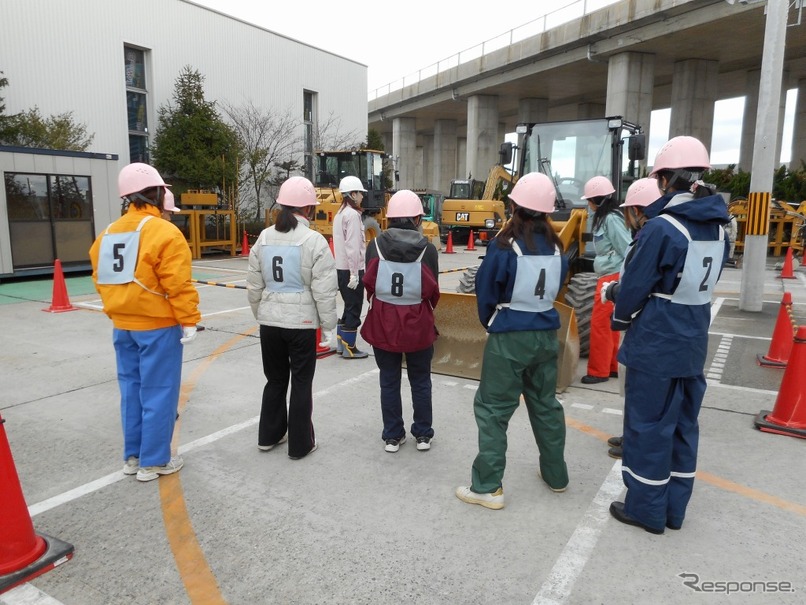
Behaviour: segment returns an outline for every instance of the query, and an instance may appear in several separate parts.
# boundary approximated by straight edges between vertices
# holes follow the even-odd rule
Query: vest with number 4
[[[680,276],[680,281],[672,294],[653,293],[653,296],[669,300],[673,303],[693,306],[710,304],[712,295],[719,276],[723,261],[725,232],[722,226],[719,227],[719,240],[693,240],[688,230],[679,220],[667,214],[661,214],[658,218],[664,219],[675,227],[685,236],[689,243],[683,270]]]
[[[384,302],[396,305],[416,305],[422,301],[422,287],[421,262],[425,252],[425,247],[414,262],[398,262],[386,260],[380,250],[380,246],[376,246],[379,259],[378,270],[375,289],[375,297]]]
[[[101,285],[122,285],[134,282],[144,289],[158,296],[165,296],[165,295],[150,289],[135,277],[139,250],[141,229],[147,221],[156,217],[146,216],[140,222],[135,231],[114,233],[110,233],[108,226],[100,243],[97,273],[97,283]]]

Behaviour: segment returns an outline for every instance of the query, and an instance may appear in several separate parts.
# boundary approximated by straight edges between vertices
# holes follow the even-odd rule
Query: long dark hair
[[[511,240],[524,240],[529,251],[535,251],[534,235],[540,235],[563,251],[562,242],[549,221],[545,213],[536,212],[513,204],[512,216],[495,238],[502,249],[512,249]]]
[[[593,219],[593,230],[598,230],[604,222],[607,215],[611,213],[616,212],[621,215],[618,200],[610,195],[606,196],[593,198],[592,200],[597,207]]]
[[[663,170],[658,173],[658,178],[665,177],[667,182],[667,190],[671,189],[675,191],[688,191],[692,192],[693,198],[698,199],[712,195],[716,193],[717,187],[713,184],[705,183],[700,179],[691,180],[691,177],[696,177],[702,173],[702,169],[698,168],[687,168],[680,170]]]
[[[297,208],[280,205],[280,209],[275,222],[275,228],[278,232],[285,233],[295,229],[298,223],[296,215]]]

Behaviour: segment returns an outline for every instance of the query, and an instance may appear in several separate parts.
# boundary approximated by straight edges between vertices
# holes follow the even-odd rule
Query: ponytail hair
[[[275,229],[279,232],[286,233],[296,228],[298,220],[292,207],[280,205],[280,209],[275,224]]]
[[[513,214],[495,238],[501,249],[511,249],[513,240],[521,240],[525,242],[528,250],[532,251],[536,249],[534,243],[534,235],[540,235],[563,251],[562,242],[549,221],[547,214],[526,209],[513,203]]]

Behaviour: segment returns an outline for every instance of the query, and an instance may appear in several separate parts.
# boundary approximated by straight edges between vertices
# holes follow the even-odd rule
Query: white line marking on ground
[[[623,415],[623,411],[618,409],[608,408],[603,408],[602,412],[608,414],[619,415],[619,416]]]
[[[477,390],[478,388],[478,386],[474,384],[465,384],[463,388],[471,390]]]
[[[746,335],[735,334],[718,332],[713,332],[709,331],[709,336],[718,336],[722,337],[729,336],[733,338],[750,339],[755,340],[759,340],[770,341],[771,337],[750,336]]]
[[[31,517],[47,511],[122,480],[126,477],[121,471],[117,471],[73,489],[29,506],[28,510]],[[259,421],[259,415],[183,445],[179,446],[178,453],[183,454],[209,444],[254,425]],[[368,376],[380,371],[376,368],[346,380],[314,393],[315,398],[324,397],[333,391],[363,380]]]
[[[201,315],[202,319],[213,316],[223,314],[244,310],[251,309],[250,305],[245,307],[243,307],[228,309],[216,312],[208,313]]]
[[[573,590],[575,583],[585,566],[597,543],[608,516],[609,504],[619,496],[624,486],[621,474],[621,461],[617,461],[612,468],[556,562],[549,575],[534,599],[532,605],[560,605],[568,600]]]
[[[592,410],[594,406],[589,404],[576,403],[572,403],[571,406],[572,407],[588,410]]]
[[[725,300],[725,297],[718,297],[711,307],[711,317],[710,321],[709,326],[713,323],[721,307]]]
[[[63,603],[46,594],[30,584],[26,583],[14,588],[0,596],[0,605],[63,605]]]
[[[723,384],[720,382],[713,382],[709,380],[707,382],[708,387],[716,387],[740,391],[748,393],[764,395],[778,396],[778,391],[765,390],[739,386],[735,385],[731,385]]]

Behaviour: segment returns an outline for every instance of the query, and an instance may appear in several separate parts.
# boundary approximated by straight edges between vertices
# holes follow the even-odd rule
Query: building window
[[[303,143],[304,155],[304,169],[306,177],[313,180],[314,157],[315,136],[314,138],[316,116],[316,93],[304,90],[303,107],[304,139]]]
[[[124,50],[124,60],[127,106],[130,162],[148,162],[148,137],[146,73],[145,69],[146,51],[125,45]]]

